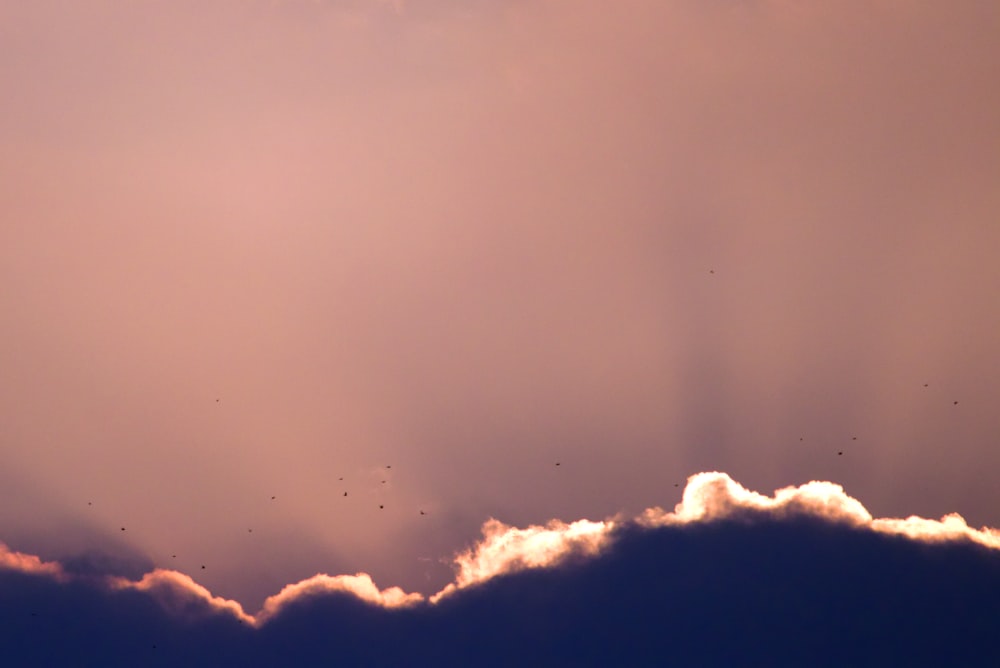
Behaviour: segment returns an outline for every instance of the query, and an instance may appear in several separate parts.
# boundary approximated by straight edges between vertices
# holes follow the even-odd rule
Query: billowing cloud
[[[347,593],[366,603],[387,608],[393,608],[411,605],[424,601],[424,597],[418,593],[408,593],[395,586],[381,591],[366,572],[353,575],[341,575],[333,576],[319,574],[297,583],[286,586],[277,594],[268,598],[256,618],[262,622],[280,613],[283,607],[300,598],[335,593]]]
[[[772,517],[807,516],[889,534],[896,534],[927,542],[939,542],[968,540],[989,548],[1000,550],[1000,530],[986,527],[977,530],[970,527],[961,515],[953,512],[937,520],[912,516],[905,518],[874,518],[861,502],[847,494],[841,486],[832,482],[814,481],[798,486],[791,486],[779,489],[770,497],[748,490],[725,473],[707,472],[694,475],[689,480],[681,501],[670,514],[659,508],[648,509],[637,519],[646,526],[658,526],[744,517],[749,513],[765,514]]]
[[[246,614],[238,602],[216,597],[186,574],[159,568],[138,579],[67,573],[57,564],[3,548],[0,552],[0,646],[5,647],[4,666],[67,665],[82,658],[110,667],[157,664],[205,666],[237,663],[244,666],[297,665],[575,666],[750,665],[991,665],[990,644],[1000,610],[1000,552],[993,529],[971,530],[960,517],[877,519],[837,484],[815,481],[763,495],[747,489],[722,472],[692,475],[674,511],[651,508],[635,518],[549,523],[521,528],[490,519],[479,542],[455,556],[455,581],[430,598],[395,587],[380,589],[369,575],[318,575],[288,586],[268,599],[256,615]]]
[[[433,602],[464,587],[488,580],[498,575],[516,572],[528,568],[550,567],[557,564],[569,554],[574,553],[593,556],[608,542],[610,530],[616,525],[613,520],[598,522],[581,520],[568,524],[555,519],[544,526],[531,526],[523,529],[509,526],[495,519],[491,519],[482,526],[483,539],[474,546],[456,556],[455,561],[457,570],[456,581],[430,598]]]
[[[245,613],[241,605],[237,602],[212,595],[208,589],[199,584],[186,574],[166,569],[156,569],[144,576],[137,582],[118,577],[108,579],[109,585],[114,589],[134,589],[141,592],[147,592],[173,614],[185,617],[219,614],[230,615],[243,622],[254,623],[256,618]]]

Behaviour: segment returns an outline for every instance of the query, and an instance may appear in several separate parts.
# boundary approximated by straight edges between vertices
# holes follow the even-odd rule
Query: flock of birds
[[[425,510],[419,508],[419,516],[426,516],[427,514]],[[270,501],[277,501],[277,495],[270,495]],[[381,479],[380,484],[384,485],[388,483],[387,479]],[[385,508],[384,504],[379,504],[378,507],[381,511]],[[119,531],[124,532],[126,531],[126,526],[121,526]],[[392,466],[387,464],[384,468],[387,470],[391,470]],[[200,567],[201,570],[206,570],[206,567],[203,563]],[[88,501],[87,506],[93,506],[93,501]],[[347,497],[349,492],[345,491],[343,493],[343,497]],[[172,554],[171,558],[177,559],[177,554]],[[337,481],[344,481],[344,477],[339,477]],[[253,529],[248,527],[247,532],[252,533]],[[220,403],[220,399],[216,398],[216,403]],[[558,461],[555,466],[559,466]]]
[[[424,509],[419,509],[419,516],[426,516],[427,514]],[[839,449],[836,453],[837,456],[844,456],[844,451]],[[270,495],[270,501],[277,501],[277,495]],[[380,510],[384,510],[385,506],[383,502],[377,505]],[[553,465],[560,468],[561,462],[556,460]],[[851,441],[858,441],[858,436],[852,436]],[[385,465],[384,470],[391,470],[391,465]],[[121,526],[119,531],[125,532],[127,527]],[[382,479],[380,484],[385,485],[389,481]],[[343,491],[343,497],[347,497],[349,492]],[[344,477],[339,477],[337,481],[344,482]],[[924,388],[929,387],[929,383],[923,383]],[[674,488],[679,487],[679,483],[673,483]],[[220,403],[221,399],[216,397],[215,402]],[[89,500],[87,506],[92,506],[93,502]],[[252,533],[253,529],[248,527],[247,532]],[[200,567],[204,571],[206,567],[203,563]],[[952,405],[958,405],[959,401],[955,400]],[[804,441],[804,437],[799,437],[799,442]],[[172,554],[171,558],[177,558],[177,554]],[[714,270],[710,270],[710,273],[714,274]]]

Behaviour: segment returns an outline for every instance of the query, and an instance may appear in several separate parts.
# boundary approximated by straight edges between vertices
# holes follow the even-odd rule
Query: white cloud
[[[569,524],[556,520],[551,521],[543,527],[534,525],[523,529],[509,526],[495,519],[491,519],[482,526],[483,539],[473,547],[456,556],[454,562],[458,569],[455,581],[433,597],[430,601],[435,602],[459,589],[488,580],[495,576],[530,568],[540,568],[557,564],[570,553],[597,554],[607,542],[610,531],[615,525],[615,521],[611,519],[600,522],[581,520]]]

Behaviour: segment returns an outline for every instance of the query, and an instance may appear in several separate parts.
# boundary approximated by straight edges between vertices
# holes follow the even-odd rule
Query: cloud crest
[[[160,603],[171,614],[186,618],[215,614],[227,616],[256,627],[267,623],[298,600],[331,594],[346,594],[372,606],[387,609],[407,608],[427,603],[436,604],[458,592],[502,576],[528,570],[558,567],[570,554],[593,558],[615,544],[616,532],[631,526],[647,529],[709,524],[726,520],[742,520],[812,518],[827,523],[929,543],[971,543],[1000,552],[1000,530],[986,527],[979,529],[970,528],[960,514],[949,514],[938,520],[912,516],[905,518],[873,518],[864,505],[833,482],[817,481],[777,489],[771,497],[747,489],[723,472],[704,472],[690,476],[680,502],[669,512],[657,507],[649,508],[634,519],[610,518],[602,521],[580,520],[569,523],[558,520],[519,529],[492,518],[482,525],[482,539],[454,557],[455,580],[440,591],[429,596],[395,587],[380,589],[367,573],[333,576],[321,573],[288,586],[267,599],[257,614],[246,613],[239,602],[215,596],[186,573],[157,568],[137,581],[115,576],[99,578],[110,591],[130,590],[145,593]],[[45,562],[36,556],[15,551],[0,543],[0,569],[41,576],[65,583],[75,578],[55,562]]]

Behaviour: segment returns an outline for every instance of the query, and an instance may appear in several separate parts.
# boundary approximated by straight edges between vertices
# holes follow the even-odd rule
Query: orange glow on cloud
[[[109,582],[112,587],[118,589],[130,588],[149,593],[170,611],[180,615],[202,615],[210,613],[218,613],[229,614],[246,623],[256,624],[255,618],[245,613],[241,605],[235,601],[213,596],[209,590],[196,582],[186,574],[166,569],[157,569],[145,575],[137,582],[122,578],[110,578]]]
[[[64,574],[60,565],[53,562],[43,562],[39,557],[11,550],[4,544],[0,542],[0,569],[18,571],[31,574],[42,574],[57,578],[62,578]]]
[[[454,581],[429,598],[394,587],[379,589],[368,573],[331,576],[322,573],[288,586],[266,600],[259,613],[248,615],[238,602],[218,597],[184,573],[158,568],[137,581],[112,576],[104,580],[111,590],[132,589],[149,593],[175,615],[227,614],[258,627],[299,598],[334,592],[345,592],[373,605],[393,609],[427,602],[434,603],[460,590],[523,569],[554,567],[571,554],[595,556],[613,542],[612,530],[629,522],[616,517],[601,521],[579,520],[569,524],[555,519],[543,526],[514,527],[492,518],[482,526],[483,537],[477,544],[455,556],[456,575]],[[705,472],[690,476],[680,503],[670,513],[658,507],[648,508],[633,523],[650,528],[765,516],[780,518],[805,516],[923,542],[970,541],[990,549],[1000,550],[1000,530],[990,528],[972,529],[959,514],[949,514],[938,520],[917,517],[899,518],[873,518],[864,506],[835,483],[818,481],[777,489],[772,497],[748,490],[723,472]],[[36,556],[13,551],[0,542],[0,569],[45,575],[62,581],[70,577],[57,562],[44,562]]]
[[[297,583],[288,585],[277,594],[268,598],[262,609],[257,615],[257,621],[262,622],[280,612],[283,607],[300,597],[324,593],[340,592],[349,593],[366,602],[388,608],[403,607],[421,602],[425,599],[420,593],[407,593],[398,587],[391,587],[381,591],[367,573],[359,573],[355,575],[342,575],[334,576],[319,574]]]

